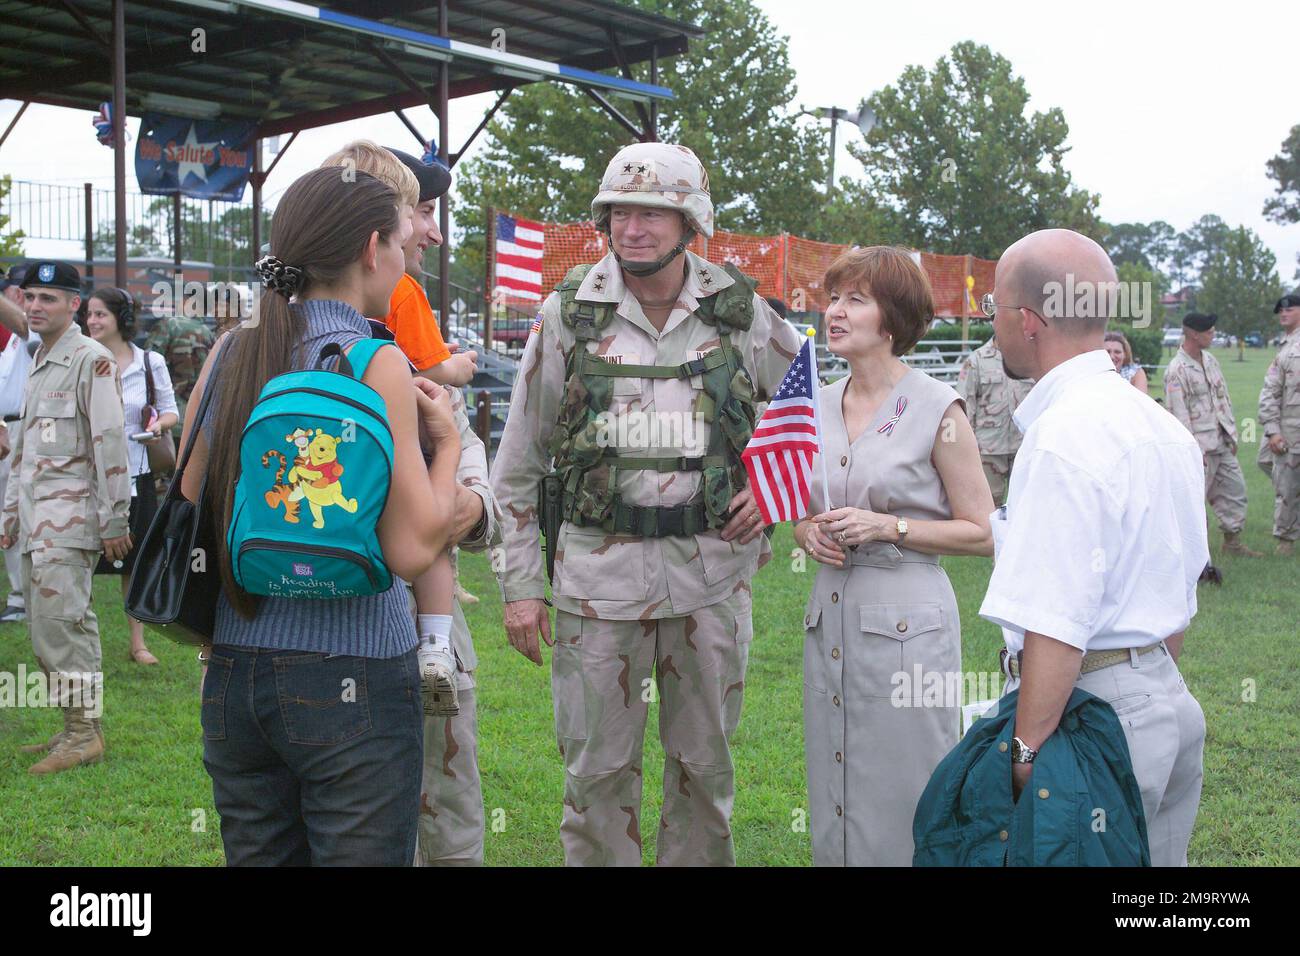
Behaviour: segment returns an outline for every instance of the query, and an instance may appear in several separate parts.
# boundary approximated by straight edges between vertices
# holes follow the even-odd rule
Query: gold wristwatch
[[[909,531],[909,527],[906,519],[902,518],[897,519],[896,529],[899,536],[898,543],[901,544],[904,540]]]

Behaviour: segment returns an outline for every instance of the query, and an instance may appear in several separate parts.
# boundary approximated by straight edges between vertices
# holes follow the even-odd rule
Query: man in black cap
[[[1164,377],[1166,406],[1196,438],[1203,454],[1206,495],[1223,531],[1225,552],[1241,556],[1259,557],[1263,554],[1249,548],[1239,539],[1246,518],[1247,500],[1245,480],[1236,456],[1238,439],[1234,413],[1219,363],[1208,350],[1212,343],[1217,315],[1191,312],[1183,319],[1183,345],[1171,360]]]
[[[1280,298],[1273,308],[1285,335],[1282,347],[1268,369],[1259,400],[1259,421],[1264,435],[1258,461],[1262,469],[1271,476],[1275,492],[1274,533],[1277,555],[1291,556],[1300,534],[1300,293],[1291,293]]]
[[[128,527],[130,488],[119,367],[109,350],[81,333],[73,318],[80,303],[81,277],[75,268],[63,262],[33,262],[22,281],[28,322],[42,340],[29,374],[22,421],[15,429],[11,480],[6,490],[0,548],[19,546],[31,641],[38,664],[49,681],[49,699],[63,710],[64,728],[48,742],[24,749],[49,754],[29,770],[35,774],[58,772],[103,758],[104,742],[99,719],[102,712],[102,664],[97,618],[91,606],[92,575],[101,551],[111,560],[125,559],[132,545]]]

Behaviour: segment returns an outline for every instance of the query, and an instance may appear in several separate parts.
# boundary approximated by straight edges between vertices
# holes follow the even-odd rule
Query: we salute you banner
[[[137,143],[135,165],[138,183],[143,193],[171,195],[179,191],[182,195],[196,198],[236,202],[241,201],[252,168],[253,158],[252,143],[253,123],[218,120],[201,120],[146,112],[143,118]]]

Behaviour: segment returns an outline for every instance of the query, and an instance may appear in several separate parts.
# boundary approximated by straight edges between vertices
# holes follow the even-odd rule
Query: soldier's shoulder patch
[[[113,361],[110,359],[99,358],[94,361],[94,375],[97,377],[111,377],[113,369]]]
[[[531,334],[536,334],[541,331],[543,324],[543,313],[538,312],[531,327]]]

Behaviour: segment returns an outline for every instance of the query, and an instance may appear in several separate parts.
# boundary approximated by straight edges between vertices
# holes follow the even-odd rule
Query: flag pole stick
[[[813,404],[816,421],[818,448],[818,457],[820,464],[821,479],[823,486],[823,499],[828,510],[831,506],[827,466],[824,450],[824,435],[820,413],[820,379],[815,348],[815,328],[809,328],[806,345],[809,351],[811,373],[814,380],[811,384],[810,390],[813,397]]]

